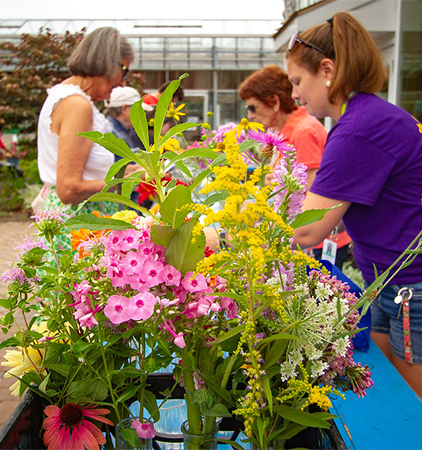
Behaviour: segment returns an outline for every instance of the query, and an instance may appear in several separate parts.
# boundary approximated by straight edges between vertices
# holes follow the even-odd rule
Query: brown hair
[[[301,34],[300,38],[320,48],[335,64],[335,71],[328,94],[331,102],[337,99],[346,99],[353,93],[376,93],[382,89],[387,79],[388,75],[384,62],[376,45],[369,33],[355,17],[345,11],[334,14],[333,18],[322,24],[313,27]],[[286,54],[286,58],[293,58],[297,64],[305,66],[312,73],[317,73],[321,62],[326,57],[321,53],[304,45],[297,45]]]
[[[297,109],[295,102],[292,98],[292,86],[285,71],[277,65],[269,65],[264,68],[255,72],[242,82],[238,89],[240,97],[245,101],[251,97],[255,97],[269,107],[273,107],[276,101],[273,96],[278,96],[280,102],[280,107],[284,112],[289,113]]]
[[[110,27],[101,27],[87,34],[72,53],[68,61],[67,65],[72,75],[89,76],[104,76],[108,78],[114,77],[120,69],[121,60],[123,57],[128,58],[131,63],[134,59],[134,53],[132,48],[127,39],[120,34],[117,29]]]

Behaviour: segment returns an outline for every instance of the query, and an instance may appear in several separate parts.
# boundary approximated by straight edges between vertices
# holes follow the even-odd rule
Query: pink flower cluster
[[[99,294],[86,279],[76,286],[73,295],[75,301],[72,305],[75,309],[74,316],[79,322],[81,326],[91,328],[98,323],[94,315],[102,310],[105,316],[115,325],[133,321],[142,321],[150,318],[156,309],[160,313],[165,312],[165,308],[171,308],[173,312],[172,320],[165,318],[166,314],[161,314],[165,327],[173,338],[175,344],[181,348],[185,346],[183,331],[176,332],[176,322],[182,318],[188,321],[226,309],[228,318],[236,317],[237,307],[232,299],[224,297],[217,301],[218,297],[210,295],[217,291],[223,292],[226,286],[223,279],[211,280],[202,275],[189,272],[184,275],[174,267],[165,261],[165,248],[155,244],[150,237],[150,229],[145,227],[141,229],[131,229],[111,231],[106,238],[102,238],[104,253],[94,271],[104,272],[114,288],[105,305],[99,301]]]

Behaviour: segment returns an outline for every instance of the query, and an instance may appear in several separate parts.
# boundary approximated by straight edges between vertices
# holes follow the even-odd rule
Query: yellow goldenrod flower
[[[173,120],[179,121],[181,115],[186,115],[186,113],[180,111],[184,108],[185,104],[184,103],[180,105],[175,108],[173,102],[171,102],[167,111],[166,114],[167,117],[172,117],[175,119]]]

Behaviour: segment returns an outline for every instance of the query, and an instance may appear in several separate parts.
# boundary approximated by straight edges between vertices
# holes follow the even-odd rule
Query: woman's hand
[[[327,198],[311,192],[308,192],[304,202],[303,211],[314,209],[326,209],[333,208],[332,210],[327,212],[322,220],[299,228],[295,230],[293,247],[294,249],[298,243],[302,249],[312,247],[317,245],[324,240],[339,223],[349,207],[351,203],[349,202]]]

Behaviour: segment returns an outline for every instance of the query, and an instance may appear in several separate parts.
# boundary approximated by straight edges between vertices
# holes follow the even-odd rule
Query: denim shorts
[[[412,362],[416,364],[422,364],[422,282],[414,284],[400,285],[392,285],[386,286],[376,298],[371,305],[371,314],[372,318],[371,331],[383,333],[389,335],[389,340],[393,354],[398,358],[405,361],[402,304],[396,304],[394,301],[400,289],[406,287],[413,289],[413,294],[409,302],[410,344],[413,355]],[[365,283],[365,287],[368,287],[369,283]]]

